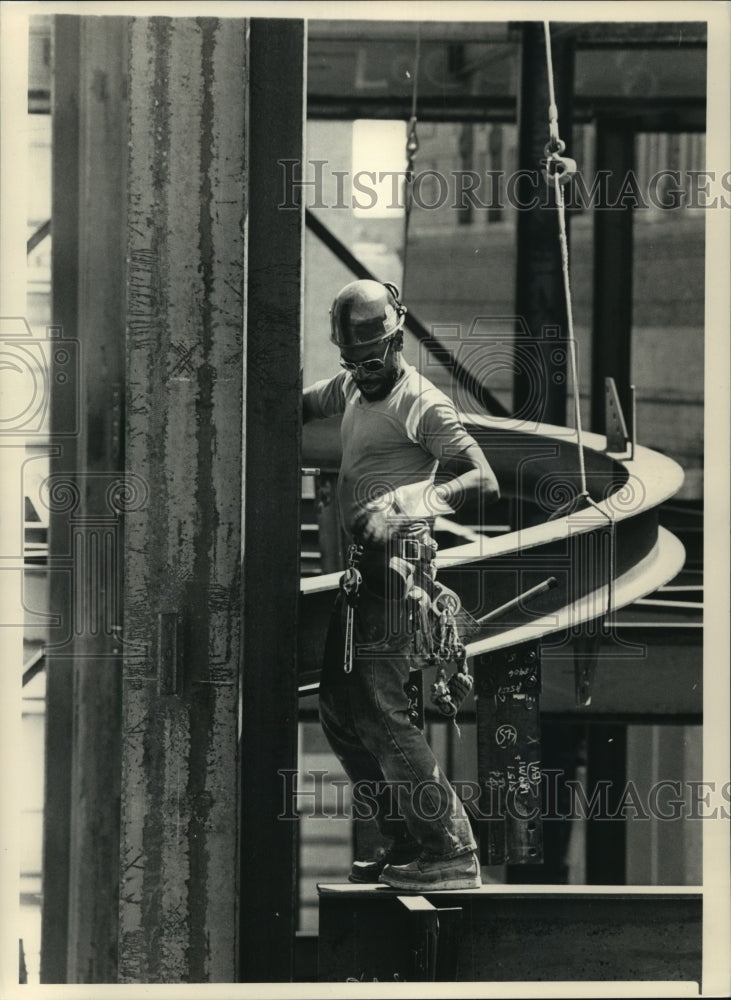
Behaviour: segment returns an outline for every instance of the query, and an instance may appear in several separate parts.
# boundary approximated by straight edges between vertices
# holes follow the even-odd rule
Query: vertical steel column
[[[51,601],[61,627],[52,629],[48,660],[46,769],[46,803],[44,821],[44,893],[41,976],[44,982],[114,982],[117,973],[121,667],[115,626],[120,622],[119,594],[120,512],[115,500],[123,493],[120,411],[124,360],[124,241],[122,235],[126,108],[125,20],[58,17],[54,26],[53,246],[52,279],[54,331],[49,341],[52,456],[45,498],[49,508]]]
[[[477,657],[474,665],[478,748],[478,778],[480,786],[480,851],[482,862],[487,865],[514,864],[541,864],[543,859],[541,808],[541,757],[539,699],[541,687],[541,649],[539,641],[530,641]]]
[[[238,665],[240,656],[243,358],[246,189],[245,120],[246,84],[246,21],[211,18],[142,18],[130,21],[129,150],[127,193],[127,376],[126,463],[132,486],[125,523],[123,750],[121,839],[120,980],[126,982],[231,982],[235,974]]]
[[[489,127],[488,143],[490,170],[499,172],[504,169],[503,162],[503,125],[498,123],[492,123]],[[494,205],[491,197],[491,205],[486,211],[486,218],[488,223],[492,223],[501,221],[503,217],[503,209],[500,204]]]
[[[458,143],[458,150],[460,161],[460,169],[467,172],[473,170],[474,152],[474,126],[472,122],[465,122],[460,127]],[[457,217],[459,225],[470,225],[473,221],[473,204],[468,200],[457,209]]]
[[[301,388],[302,261],[304,224],[303,209],[285,209],[278,159],[303,159],[305,96],[305,30],[303,21],[256,19],[250,25],[250,195],[247,326],[245,556],[244,566],[245,622],[242,675],[240,895],[238,980],[244,981],[286,981],[292,978],[295,919],[295,824],[278,818],[284,811],[280,770],[296,767],[297,713],[296,664],[296,618],[299,593]]]
[[[42,983],[65,983],[67,976],[71,785],[71,746],[73,670],[72,649],[47,652],[43,851],[43,892],[40,978]],[[57,15],[53,23],[54,70],[52,120],[52,207],[55,215],[51,272],[53,320],[70,336],[78,336],[79,203],[79,158],[80,18]],[[68,624],[70,610],[68,584],[52,568],[60,538],[64,547],[68,531],[68,515],[61,511],[49,510],[49,611]],[[73,476],[76,470],[77,439],[72,435],[49,461],[50,474]],[[69,396],[51,393],[50,431],[67,424]]]
[[[72,561],[74,667],[72,753],[68,968],[68,982],[114,982],[117,972],[121,693],[121,660],[117,630],[122,621],[119,594],[121,547],[121,517],[125,492],[121,427],[124,374],[124,260],[123,199],[126,153],[126,19],[81,18],[79,107],[78,326],[80,374],[78,409],[81,419],[77,463],[78,509],[69,511],[67,542]],[[54,204],[54,219],[68,210],[65,205]],[[65,247],[54,242],[55,252],[64,255]]]
[[[516,314],[524,319],[531,337],[527,343],[516,342],[513,413],[561,425],[566,424],[567,353],[565,339],[568,335],[566,309],[554,192],[547,185],[539,166],[545,157],[544,148],[549,138],[548,119],[549,97],[543,24],[530,22],[523,26],[518,121],[518,170],[522,172],[516,185],[518,203],[517,248]],[[555,38],[552,43],[555,88],[559,117],[559,128],[569,156],[572,130],[573,48],[570,40]]]
[[[590,885],[622,885],[626,883],[627,816],[622,808],[627,784],[627,725],[598,723],[587,725],[587,800],[596,800],[596,809],[592,810],[587,821],[586,846],[586,882]]]
[[[599,119],[596,129],[596,163],[607,172],[607,204],[615,207],[594,213],[594,288],[590,430],[600,433],[604,432],[604,383],[607,376],[615,379],[621,406],[628,424],[632,417],[630,390],[631,375],[632,277],[633,244],[632,233],[632,192],[625,205],[618,203],[623,185],[634,165],[634,131],[631,124]],[[630,437],[634,429],[629,426]]]

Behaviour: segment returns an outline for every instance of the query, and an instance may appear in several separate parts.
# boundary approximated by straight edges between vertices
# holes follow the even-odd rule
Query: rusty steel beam
[[[281,769],[296,768],[297,712],[296,652],[299,579],[300,499],[302,264],[304,232],[303,210],[281,208],[278,160],[303,158],[305,87],[305,30],[304,21],[253,19],[250,38],[250,191],[247,323],[245,559],[243,568],[245,628],[242,665],[241,800],[239,951],[238,979],[247,982],[287,981],[292,978],[295,923],[295,871],[296,827],[282,819]]]
[[[237,746],[238,671],[241,645],[241,561],[243,345],[246,190],[246,20],[133,18],[129,34],[129,151],[127,185],[127,374],[126,469],[138,491],[125,518],[124,652],[119,980],[123,982],[229,982],[234,979],[236,942]]]

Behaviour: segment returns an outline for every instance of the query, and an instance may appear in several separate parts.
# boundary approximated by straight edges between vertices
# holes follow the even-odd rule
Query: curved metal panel
[[[585,623],[600,618],[650,592],[677,574],[684,562],[684,551],[678,540],[658,526],[657,506],[677,492],[683,482],[683,470],[672,460],[649,449],[636,446],[632,459],[623,459],[605,452],[605,437],[587,432],[583,436],[587,489],[594,504],[561,516],[562,509],[580,494],[578,451],[575,430],[544,424],[526,425],[517,421],[463,413],[464,423],[486,453],[500,483],[502,494],[513,501],[512,531],[490,537],[474,533],[470,539],[437,553],[438,580],[456,591],[462,600],[461,631],[470,656],[553,633],[566,632],[567,637]],[[316,677],[327,619],[338,586],[339,572],[301,580],[300,651],[299,668],[302,681]],[[338,467],[341,455],[337,419],[305,427],[303,462],[332,470]],[[488,625],[476,626],[474,619],[502,605],[551,576],[557,584],[526,606],[519,606]]]

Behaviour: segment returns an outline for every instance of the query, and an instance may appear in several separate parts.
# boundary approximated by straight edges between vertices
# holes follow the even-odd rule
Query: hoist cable
[[[560,174],[556,173],[555,178],[555,185],[559,224],[559,239],[561,251],[563,280],[566,303],[568,329],[569,351],[571,370],[579,463],[581,494],[587,494],[586,474],[583,451],[579,388],[573,320],[572,302],[570,282],[567,238],[565,220],[565,209]]]
[[[569,349],[579,461],[581,495],[588,495],[583,450],[578,376],[573,321],[572,299],[570,285],[568,247],[565,219],[565,207],[561,185],[564,171],[556,168],[560,165],[560,155],[565,148],[565,143],[560,139],[558,125],[558,114],[555,98],[551,41],[549,22],[544,20],[545,43],[549,97],[549,127],[550,141],[546,151],[548,160],[547,167],[547,179],[554,179],[559,225],[559,240],[561,253],[563,280],[567,314]]]
[[[401,291],[403,297],[406,281],[406,275],[409,237],[409,228],[413,198],[414,160],[419,147],[416,129],[417,123],[417,109],[419,78],[421,38],[419,23],[416,27],[415,49],[412,79],[412,90],[411,113],[407,129],[406,154],[406,172],[404,188],[404,229]]]
[[[420,64],[420,45],[421,41],[420,34],[420,27],[417,22],[416,29],[414,65],[412,87],[412,96],[411,117],[412,121],[416,119],[418,88],[418,79]]]
[[[558,130],[558,111],[555,96],[553,72],[552,49],[550,31],[550,23],[544,20],[545,49],[546,53],[548,86],[549,92],[549,134],[553,144],[557,145],[561,143]]]
[[[570,281],[568,245],[565,217],[565,206],[562,185],[569,161],[561,157],[566,145],[560,138],[558,123],[558,113],[555,96],[551,39],[549,22],[544,20],[544,28],[549,100],[549,141],[545,150],[547,161],[547,181],[553,180],[555,186],[564,291],[566,303],[569,347],[579,465],[581,496],[599,513],[609,521],[609,558],[606,615],[611,612],[614,599],[615,517],[602,509],[588,494],[583,448],[578,373]]]

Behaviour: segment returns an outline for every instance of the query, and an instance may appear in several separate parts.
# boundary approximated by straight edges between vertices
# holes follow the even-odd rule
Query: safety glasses
[[[341,359],[340,364],[347,372],[356,373],[360,371],[371,374],[379,372],[385,368],[386,361],[391,345],[393,342],[393,338],[389,338],[386,348],[382,358],[375,358],[367,359],[360,363],[350,362]]]

